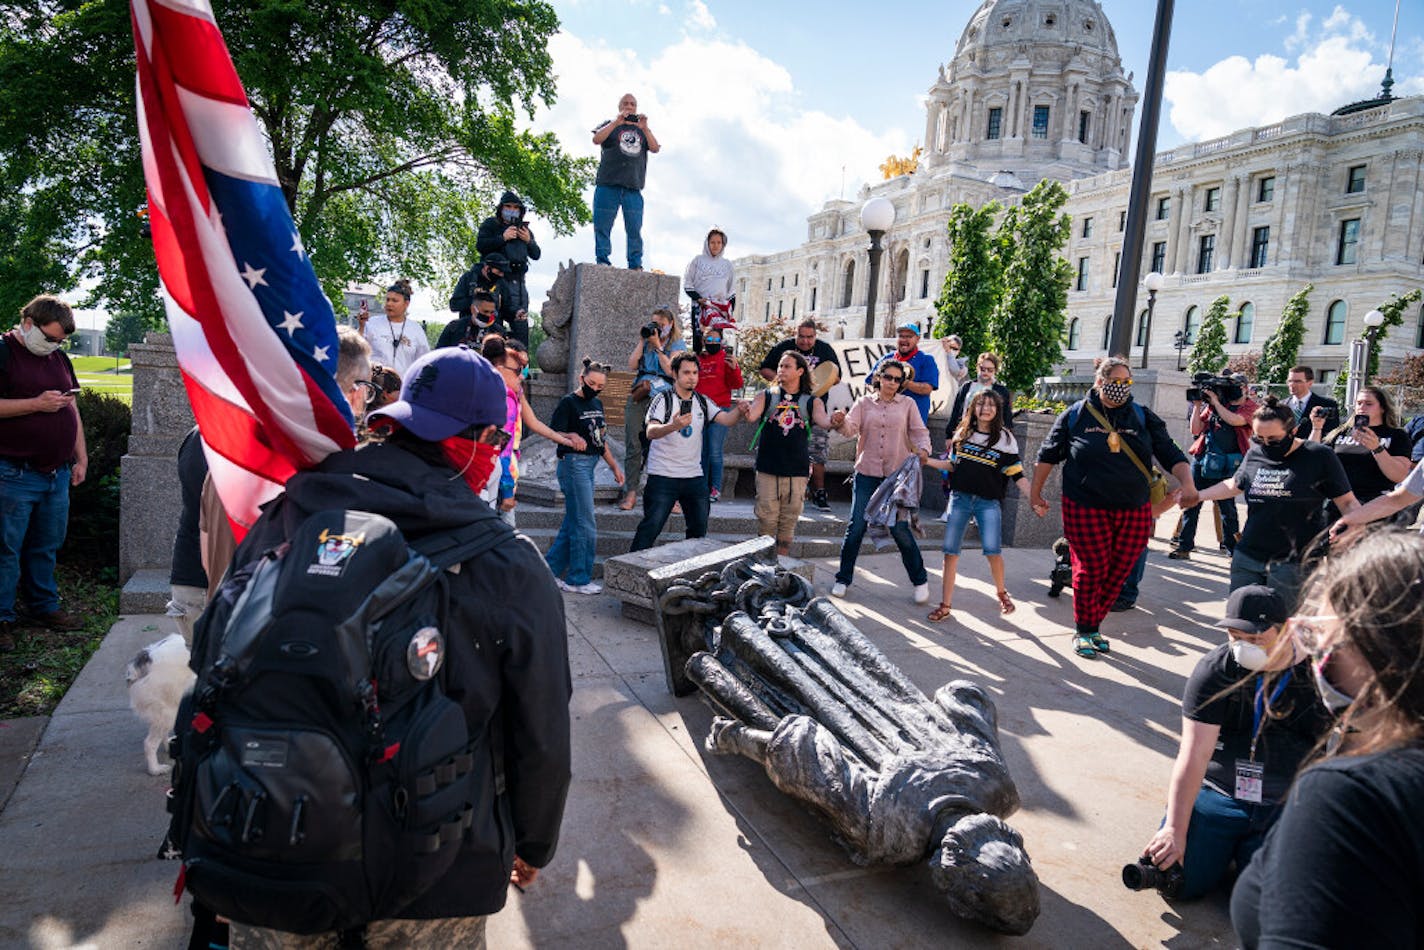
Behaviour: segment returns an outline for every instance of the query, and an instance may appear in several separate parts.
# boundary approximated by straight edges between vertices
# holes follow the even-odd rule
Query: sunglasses
[[[1279,438],[1269,439],[1254,435],[1250,437],[1250,441],[1254,444],[1262,446],[1273,446],[1282,444],[1288,440],[1291,436],[1283,436]]]
[[[882,373],[882,378],[897,384],[902,384],[905,380],[905,376],[898,374],[892,374]]]
[[[353,382],[353,388],[357,388],[362,390],[365,398],[368,402],[376,400],[380,395],[382,390],[376,383],[369,379],[358,379]]]
[[[1324,660],[1338,643],[1325,646],[1327,638],[1338,630],[1340,619],[1337,615],[1308,615],[1291,617],[1287,622],[1285,629],[1303,650],[1319,660]]]

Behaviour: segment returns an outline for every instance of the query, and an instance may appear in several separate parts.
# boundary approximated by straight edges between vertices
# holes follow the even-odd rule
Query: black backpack
[[[409,546],[397,527],[379,514],[329,509],[309,516],[277,547],[229,574],[194,632],[195,687],[180,707],[173,742],[170,844],[184,859],[176,891],[191,890],[196,903],[240,923],[303,934],[351,930],[395,914],[447,874],[473,821],[494,808],[483,788],[476,756],[490,756],[497,794],[503,777],[499,736],[471,737],[462,707],[447,695],[446,636],[474,636],[480,653],[492,650],[475,631],[448,631],[448,568],[514,537],[508,526],[494,516]]]

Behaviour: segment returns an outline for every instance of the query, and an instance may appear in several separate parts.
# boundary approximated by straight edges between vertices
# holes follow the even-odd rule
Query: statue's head
[[[1000,932],[1021,935],[1029,931],[1040,912],[1039,883],[1019,834],[999,818],[983,813],[967,814],[950,827],[930,859],[931,874],[936,887],[944,892],[954,913],[980,922]]]

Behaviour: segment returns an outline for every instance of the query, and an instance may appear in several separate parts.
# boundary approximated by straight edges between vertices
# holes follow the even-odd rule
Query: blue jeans
[[[17,618],[16,607],[17,590],[22,594],[31,614],[42,615],[58,611],[60,603],[55,574],[56,556],[65,539],[69,506],[70,466],[66,464],[53,473],[43,473],[16,462],[0,459],[0,621],[13,621]]]
[[[597,185],[594,193],[592,213],[595,232],[595,254],[597,263],[610,264],[612,226],[621,208],[627,241],[627,267],[640,268],[642,264],[643,248],[641,229],[643,220],[644,202],[640,191],[617,186]]]
[[[649,473],[643,497],[644,516],[637,529],[630,551],[638,551],[652,547],[665,526],[675,503],[681,503],[688,540],[706,536],[709,513],[709,495],[705,475],[686,478],[673,478]]]
[[[1184,881],[1180,898],[1191,899],[1205,895],[1220,883],[1234,862],[1238,871],[1245,868],[1279,814],[1281,806],[1277,804],[1252,804],[1238,801],[1204,786],[1195,800],[1187,836],[1183,866]]]
[[[977,522],[982,552],[986,556],[1000,555],[1002,546],[1002,509],[1000,501],[953,490],[950,496],[947,522],[942,547],[944,555],[956,556],[960,554],[961,545],[971,517]]]
[[[702,456],[702,467],[707,476],[709,488],[720,493],[724,472],[724,446],[729,427],[716,424],[704,425],[703,434],[704,438]],[[725,410],[728,406],[719,406],[718,409]]]
[[[853,484],[853,503],[851,517],[842,543],[839,569],[835,577],[836,582],[848,585],[852,582],[856,562],[867,527],[865,513],[869,500],[885,478],[856,473]],[[908,521],[898,519],[890,533],[900,553],[902,561],[912,584],[916,586],[927,583],[928,577],[920,550],[911,532]]]
[[[1279,594],[1290,611],[1295,609],[1301,582],[1301,569],[1298,563],[1286,560],[1264,561],[1247,554],[1238,546],[1233,553],[1230,567],[1229,588],[1232,592],[1240,587],[1250,585],[1267,585]]]
[[[1148,548],[1144,549],[1124,582],[1117,599],[1130,604],[1135,604],[1139,594],[1139,586],[1145,574],[1148,556]]]
[[[1235,499],[1226,499],[1215,502],[1221,514],[1223,541],[1229,552],[1234,550],[1236,536],[1239,532],[1238,514]],[[1177,546],[1180,551],[1191,551],[1193,547],[1199,519],[1204,506],[1200,503],[1184,511]],[[1203,474],[1204,457],[1193,461],[1192,468],[1194,484],[1199,492],[1226,480],[1226,478],[1209,478]]]
[[[594,505],[594,475],[599,456],[570,454],[558,460],[556,472],[559,486],[565,497],[565,513],[558,533],[545,558],[552,572],[572,586],[580,586],[591,582],[596,550],[597,532]]]

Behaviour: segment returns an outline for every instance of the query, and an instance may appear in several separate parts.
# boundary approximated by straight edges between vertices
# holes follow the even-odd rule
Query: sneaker
[[[578,588],[565,582],[562,578],[556,578],[556,583],[560,590],[564,592],[577,592]]]
[[[928,583],[915,585],[914,589],[913,602],[918,605],[922,605],[928,603],[930,591]]]
[[[1184,549],[1177,547],[1168,553],[1167,558],[1177,560],[1191,560],[1191,551],[1188,549]]]
[[[1112,612],[1123,612],[1135,609],[1135,602],[1120,598],[1113,603],[1109,609]]]
[[[828,512],[832,510],[826,491],[822,489],[812,491],[812,500],[813,506],[822,511]]]
[[[568,588],[570,591],[582,594],[594,595],[601,594],[603,590],[602,585],[596,582],[590,581],[589,583],[573,587]]]
[[[949,511],[947,507],[944,512],[941,513],[938,520],[947,523],[949,520]]]
[[[67,613],[61,609],[45,614],[34,615],[34,621],[50,630],[64,632],[82,630],[85,625],[84,621]]]
[[[834,582],[830,590],[831,597],[842,598],[847,594],[847,585],[839,582]]]
[[[717,503],[720,499],[720,491],[714,488],[709,490],[709,503]]]
[[[16,642],[14,634],[14,621],[0,621],[0,652],[13,652],[16,648]]]

